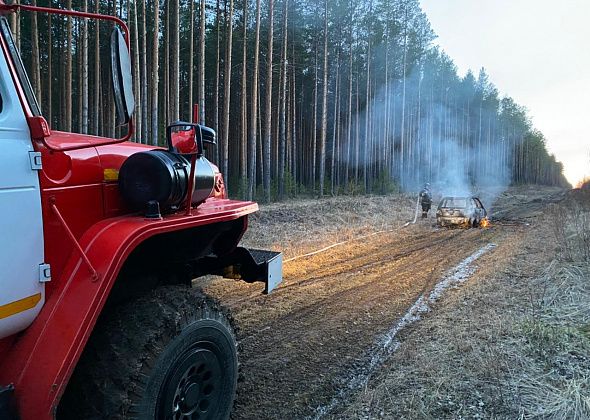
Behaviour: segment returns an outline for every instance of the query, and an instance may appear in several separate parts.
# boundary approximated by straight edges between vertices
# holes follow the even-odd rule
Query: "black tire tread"
[[[155,289],[147,295],[120,307],[112,313],[102,316],[86,347],[68,387],[73,388],[68,396],[70,401],[64,401],[74,418],[66,412],[64,418],[115,419],[130,419],[137,418],[137,408],[148,380],[148,373],[158,356],[170,341],[174,339],[185,326],[198,319],[209,319],[217,321],[224,325],[230,332],[235,344],[235,334],[232,321],[228,311],[221,307],[217,301],[205,295],[199,290],[181,286],[166,286]],[[78,410],[72,410],[71,405],[78,406]]]

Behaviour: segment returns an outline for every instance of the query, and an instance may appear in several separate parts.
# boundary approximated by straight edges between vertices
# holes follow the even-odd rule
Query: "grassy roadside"
[[[282,202],[260,205],[260,211],[249,216],[249,227],[244,236],[244,245],[255,248],[266,248],[284,252],[286,258],[312,251],[334,243],[351,239],[379,231],[396,229],[413,220],[415,215],[417,195],[397,193],[388,195],[346,196],[297,199]],[[540,201],[545,200],[549,195],[564,190],[556,187],[522,186],[511,187],[499,195],[484,191],[477,192],[484,204],[493,217],[503,215],[506,211],[510,212],[533,199]],[[427,220],[418,219],[418,225],[427,229],[435,223],[435,214],[440,196],[435,190],[434,204]],[[503,208],[500,212],[496,214],[496,208]],[[491,197],[495,197],[497,201],[493,203]]]
[[[416,202],[416,197],[404,194],[394,194],[385,196],[352,196],[326,197],[319,199],[301,199],[284,202],[261,205],[261,211],[249,216],[249,227],[244,237],[244,245],[255,248],[268,248],[284,252],[287,258],[317,249],[327,245],[379,231],[397,228],[413,218]]]
[[[479,270],[468,283],[450,293],[437,304],[434,311],[402,334],[400,347],[386,365],[346,407],[333,414],[333,418],[528,418],[590,419],[590,222],[590,194],[574,190],[562,204],[547,208],[531,227],[517,226],[510,234],[498,230],[498,248],[478,262]]]

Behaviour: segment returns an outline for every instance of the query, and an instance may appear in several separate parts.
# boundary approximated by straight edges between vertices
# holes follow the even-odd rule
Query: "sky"
[[[564,175],[573,186],[590,172],[590,0],[419,0],[438,38],[434,42],[442,47],[458,66],[461,76],[470,68],[477,74],[481,66],[485,68],[490,78],[502,95],[507,94],[528,109],[534,126],[546,135],[548,151],[564,164]]]

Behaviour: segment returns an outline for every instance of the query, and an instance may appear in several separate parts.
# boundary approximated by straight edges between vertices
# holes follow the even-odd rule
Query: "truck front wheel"
[[[237,381],[237,355],[235,338],[228,320],[216,303],[195,290],[178,286],[170,286],[157,289],[148,296],[126,305],[113,316],[107,315],[91,339],[66,393],[82,393],[72,401],[64,400],[64,404],[85,405],[72,412],[90,417],[146,419],[228,419],[233,403]]]

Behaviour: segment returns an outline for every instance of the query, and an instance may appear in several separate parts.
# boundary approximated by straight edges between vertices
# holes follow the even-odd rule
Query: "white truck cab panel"
[[[37,170],[32,169],[30,153],[34,152],[26,119],[3,52],[0,48],[0,339],[23,330],[32,323],[44,304],[44,283],[40,281],[40,264],[44,264],[44,243],[39,178]]]

